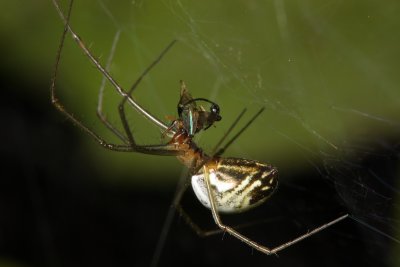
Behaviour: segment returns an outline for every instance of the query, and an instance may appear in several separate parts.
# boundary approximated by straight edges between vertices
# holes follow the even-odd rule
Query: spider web
[[[278,166],[283,187],[276,193],[299,202],[294,192],[305,191],[313,196],[313,202],[321,202],[304,213],[325,212],[327,220],[348,211],[359,234],[337,230],[337,238],[345,241],[354,240],[366,251],[363,262],[394,266],[398,264],[399,230],[398,218],[400,134],[400,97],[398,69],[398,37],[394,34],[399,22],[395,11],[400,5],[393,0],[380,5],[375,1],[342,2],[338,1],[274,1],[232,3],[228,1],[213,1],[190,3],[186,1],[136,1],[118,4],[111,1],[100,1],[92,3],[75,3],[72,24],[87,43],[93,43],[92,51],[105,63],[115,32],[122,31],[110,70],[113,76],[126,88],[172,39],[178,39],[177,44],[143,82],[134,98],[162,119],[165,114],[174,115],[179,89],[178,81],[183,78],[194,96],[206,97],[220,104],[223,121],[198,138],[199,145],[209,150],[245,106],[249,109],[247,116],[264,106],[267,110],[235,143],[226,154],[230,156],[252,158]],[[172,185],[181,171],[173,159],[157,159],[158,168],[148,169],[155,159],[142,159],[143,155],[109,155],[105,152],[97,156],[99,161],[108,162],[99,168],[108,175],[135,171],[135,184],[145,187]],[[77,109],[82,114],[92,114],[97,90],[102,77],[82,58],[66,58],[65,69],[69,66],[69,60],[81,62],[87,66],[82,76],[96,78],[84,80],[78,78],[80,86],[90,88],[79,101],[92,104]],[[159,133],[133,112],[128,119],[134,124],[135,134],[142,143],[159,143]],[[112,122],[118,124],[115,108],[118,98],[111,87],[106,87],[106,112]],[[314,192],[311,185],[321,183],[328,188],[329,194]],[[283,210],[298,215],[304,206]],[[334,199],[335,207],[322,204],[328,199]],[[72,45],[65,54],[79,54]],[[101,128],[90,118],[84,118],[97,128]],[[379,261],[370,261],[378,254]],[[69,81],[73,87],[78,81]],[[102,29],[100,35],[94,28]]]

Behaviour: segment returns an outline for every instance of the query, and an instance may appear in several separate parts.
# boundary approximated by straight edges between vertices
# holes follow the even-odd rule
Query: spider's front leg
[[[67,15],[65,16],[59,5],[58,0],[52,0],[60,16],[64,23],[64,29],[56,59],[56,61],[53,78],[51,86],[51,91],[52,103],[69,119],[91,136],[100,144],[108,149],[120,151],[134,151],[142,153],[160,155],[168,155],[175,156],[181,153],[174,146],[162,144],[158,145],[149,145],[141,146],[136,144],[134,140],[125,117],[123,106],[125,102],[129,102],[136,111],[154,123],[163,130],[169,127],[153,116],[131,98],[130,95],[139,83],[142,78],[160,61],[162,57],[174,43],[173,41],[154,62],[148,67],[134,84],[129,92],[124,91],[97,59],[93,55],[81,39],[75,32],[69,24],[69,20],[73,2],[72,0],[70,2]],[[56,96],[55,91],[55,83],[57,75],[60,58],[66,35],[69,31],[72,37],[83,52],[99,71],[123,98],[120,105],[121,107],[121,119],[128,138],[128,145],[117,145],[108,143],[86,126],[78,119],[76,118],[68,111],[64,107]]]
[[[145,149],[144,146],[141,146],[136,143],[129,125],[126,118],[125,105],[129,99],[129,103],[133,104],[136,109],[145,117],[157,125],[160,129],[164,131],[168,129],[168,126],[163,123],[159,120],[153,116],[144,109],[138,105],[136,103],[131,97],[133,92],[137,87],[141,81],[150,71],[154,67],[160,62],[163,57],[175,43],[177,40],[173,40],[160,54],[143,72],[137,79],[133,84],[129,91],[123,97],[123,98],[119,104],[118,109],[122,125],[127,136],[129,144],[135,149],[139,151]]]
[[[50,88],[51,97],[51,101],[53,105],[73,123],[80,128],[87,134],[93,138],[97,143],[106,148],[111,150],[127,152],[132,151],[132,146],[114,144],[110,143],[105,140],[91,129],[84,124],[81,120],[73,115],[73,113],[66,109],[58,97],[56,93],[56,86],[58,71],[61,59],[61,55],[63,50],[65,39],[68,32],[72,34],[76,41],[77,36],[70,27],[69,22],[73,1],[70,1],[70,6],[69,4],[67,15],[65,16],[56,0],[53,0],[53,4],[54,4],[60,16],[64,23],[64,27],[59,46],[57,52],[53,75]],[[87,52],[85,49],[85,53]]]
[[[108,120],[106,116],[103,112],[104,91],[107,80],[106,76],[103,76],[101,83],[101,84],[98,95],[98,102],[97,109],[96,113],[101,122],[123,142],[126,144],[130,143],[129,142],[125,135],[119,130]],[[111,49],[105,68],[106,71],[109,72],[116,48],[117,43],[118,43],[121,31],[119,30],[118,30],[115,35],[113,41]]]

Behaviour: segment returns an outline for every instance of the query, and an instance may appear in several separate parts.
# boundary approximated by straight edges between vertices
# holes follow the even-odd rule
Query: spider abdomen
[[[214,193],[214,198],[217,211],[225,213],[237,213],[245,211],[261,204],[273,194],[278,184],[278,172],[273,166],[252,160],[236,158],[222,158],[215,164],[207,164],[208,173],[211,187]],[[192,176],[192,187],[197,197],[205,207],[210,208],[210,201],[208,196],[207,187],[204,180],[205,176],[202,168],[197,174]]]

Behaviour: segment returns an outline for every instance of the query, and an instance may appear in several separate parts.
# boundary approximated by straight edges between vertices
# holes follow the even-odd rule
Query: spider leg
[[[127,145],[129,143],[128,139],[124,136],[124,134],[119,131],[112,123],[107,120],[106,116],[103,112],[103,105],[104,93],[105,85],[107,80],[105,76],[103,76],[101,83],[100,90],[99,88],[98,101],[97,111],[96,113],[101,122],[112,132]],[[109,71],[118,41],[120,36],[121,31],[117,31],[115,35],[109,57],[108,57],[105,69]]]
[[[197,224],[193,221],[189,215],[183,208],[180,204],[176,207],[176,208],[179,214],[196,234],[201,237],[206,237],[222,233],[224,232],[221,228],[216,229],[208,230],[203,229]],[[281,219],[282,218],[272,218],[274,219],[269,219],[259,220],[252,222],[240,224],[231,227],[237,230],[239,229],[243,229],[248,227],[252,227],[256,225],[263,224]]]
[[[112,77],[108,72],[102,65],[92,54],[81,39],[75,32],[69,24],[69,16],[67,19],[60,7],[57,0],[52,0],[55,7],[60,17],[64,23],[66,33],[67,32],[69,32],[74,40],[83,52],[89,59],[94,65],[115,89],[117,92],[119,94],[139,113],[149,120],[158,127],[163,130],[167,129],[169,127],[160,120],[151,114],[144,108],[141,106],[133,99],[127,93]],[[73,0],[71,0],[69,6],[69,13],[72,8]]]
[[[242,129],[225,144],[226,145],[219,149],[218,149],[214,156],[221,156],[232,143],[248,128],[255,120],[265,109],[265,107],[262,107],[247,123]],[[239,120],[237,118],[235,122]],[[239,117],[239,119],[241,115],[240,113]],[[231,128],[233,128],[232,126]]]
[[[186,212],[180,204],[178,204],[176,208],[179,214],[193,231],[199,236],[203,238],[206,237],[221,233],[223,233],[223,230],[219,229],[206,230],[201,228],[198,224],[196,224]]]
[[[327,228],[348,217],[348,214],[343,215],[304,234],[298,237],[273,248],[269,248],[265,246],[261,245],[247,237],[243,235],[231,227],[226,225],[222,223],[221,219],[216,209],[216,207],[213,190],[212,190],[209,178],[207,166],[205,165],[203,166],[205,179],[208,194],[210,199],[211,212],[215,222],[220,229],[228,233],[241,241],[245,243],[249,246],[259,251],[268,255],[275,254],[280,251],[296,243],[317,233]]]
[[[132,96],[133,91],[135,90],[140,82],[143,78],[153,67],[159,63],[162,58],[174,44],[176,41],[172,41],[152,63],[139,77],[134,83],[129,91],[125,97],[123,98],[118,107],[120,113],[120,117],[125,131],[127,134],[128,138],[122,133],[114,126],[108,121],[102,110],[104,91],[106,81],[106,77],[104,75],[103,77],[100,89],[99,90],[99,98],[98,103],[97,114],[100,119],[106,126],[109,129],[125,143],[130,145],[134,144],[136,145],[132,134],[129,126],[126,119],[126,115],[124,107],[126,103],[127,98]],[[110,55],[107,61],[105,70],[109,71],[113,56],[115,52],[116,45],[119,39],[120,31],[118,31],[115,35],[111,50]]]
[[[213,155],[218,150],[220,146],[225,140],[229,134],[234,128],[237,124],[241,118],[247,110],[248,109],[244,108],[234,121],[226,132],[222,137],[218,143],[216,144],[211,153]]]
[[[185,192],[189,185],[188,181],[191,171],[185,171],[181,176],[177,184],[173,199],[169,209],[162,228],[151,262],[150,266],[154,267],[158,265],[158,262],[165,245],[167,238],[175,213],[176,209],[180,204],[179,204]]]
[[[147,145],[142,146],[134,145],[123,145],[113,144],[106,141],[83,123],[83,122],[74,116],[71,112],[67,110],[56,95],[56,82],[61,55],[67,32],[70,32],[75,40],[81,48],[96,66],[107,78],[121,94],[125,96],[126,94],[104,69],[94,58],[89,51],[80,40],[78,36],[74,33],[69,25],[69,20],[72,8],[73,0],[70,1],[67,16],[65,17],[58,4],[57,0],[52,1],[64,22],[64,27],[56,57],[56,61],[50,89],[52,104],[71,121],[80,128],[97,142],[104,147],[111,150],[127,152],[139,152],[148,154],[165,155],[175,156],[181,153],[173,144]],[[145,114],[147,112],[139,106],[136,102],[132,100],[141,114]],[[151,120],[155,118],[148,114]]]
[[[158,64],[163,57],[174,44],[175,44],[176,40],[173,40],[160,54],[144,71],[137,79],[132,86],[128,92],[123,98],[120,103],[118,107],[120,118],[123,125],[123,127],[128,138],[129,144],[133,146],[137,146],[137,145],[132,134],[132,132],[126,118],[125,105],[128,99],[130,99],[134,90],[135,90],[143,78],[148,74],[150,70]],[[165,127],[164,131],[167,130],[173,132],[169,127]]]
[[[103,138],[98,135],[85,125],[77,118],[70,112],[66,109],[59,99],[56,94],[56,83],[59,65],[61,57],[62,50],[64,45],[66,35],[68,31],[68,22],[70,15],[71,11],[71,7],[69,8],[67,16],[65,20],[65,26],[61,38],[59,47],[57,53],[56,57],[56,61],[50,89],[51,95],[51,100],[53,105],[70,120],[79,127],[90,136],[97,142],[104,147],[111,150],[122,151],[132,151],[132,147],[125,145],[121,145],[113,144],[106,142]],[[58,6],[54,0],[54,5]],[[71,3],[72,6],[72,0]]]

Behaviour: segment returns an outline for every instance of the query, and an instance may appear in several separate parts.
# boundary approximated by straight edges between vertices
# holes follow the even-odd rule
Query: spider
[[[273,248],[262,245],[243,235],[233,228],[224,224],[221,220],[219,213],[239,213],[255,207],[266,201],[276,190],[278,183],[278,170],[271,165],[254,160],[239,158],[225,158],[221,156],[230,144],[260,115],[264,108],[254,115],[250,120],[224,147],[217,149],[227,135],[227,133],[218,144],[211,155],[206,154],[202,149],[197,146],[192,138],[199,132],[208,129],[216,122],[221,120],[219,105],[205,98],[192,98],[186,87],[185,83],[181,81],[181,88],[180,99],[177,107],[178,113],[178,118],[168,125],[152,115],[135,101],[131,96],[143,77],[158,63],[175,42],[170,43],[157,58],[142,74],[128,91],[121,88],[104,67],[96,60],[87,47],[70,26],[69,21],[73,0],[70,1],[67,15],[64,14],[59,5],[57,0],[52,0],[64,24],[64,28],[57,54],[53,77],[51,84],[51,99],[54,106],[70,120],[105,148],[116,151],[135,152],[147,154],[175,156],[188,168],[193,189],[197,197],[203,205],[210,209],[215,223],[221,230],[230,234],[254,249],[269,255],[274,254],[346,218],[348,214],[343,215],[300,236]],[[106,141],[88,127],[64,107],[56,95],[55,86],[61,54],[65,38],[68,31],[83,52],[101,73],[122,97],[118,109],[124,133],[116,129],[101,113],[101,108],[98,109],[98,114],[101,120],[124,144],[113,144]],[[154,145],[140,145],[136,142],[126,118],[125,111],[126,102],[130,105],[139,113],[156,125],[162,131],[162,135],[171,138],[166,143]],[[210,110],[206,111],[202,106],[196,104],[203,102],[210,104]],[[232,125],[230,131],[243,114],[245,109]]]

